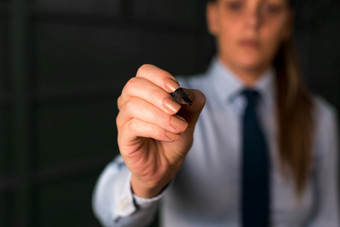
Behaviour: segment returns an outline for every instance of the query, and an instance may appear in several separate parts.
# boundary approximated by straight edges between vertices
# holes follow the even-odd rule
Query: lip
[[[253,39],[245,39],[241,40],[237,43],[240,43],[238,44],[244,47],[257,48],[259,47],[259,42]]]

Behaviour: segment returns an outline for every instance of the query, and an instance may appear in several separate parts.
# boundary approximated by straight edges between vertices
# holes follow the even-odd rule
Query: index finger
[[[136,77],[140,77],[146,79],[151,82],[160,87],[169,93],[171,93],[175,91],[175,90],[179,88],[179,84],[175,78],[174,76],[173,76],[168,72],[156,66],[149,64],[144,64],[139,68],[137,72]]]

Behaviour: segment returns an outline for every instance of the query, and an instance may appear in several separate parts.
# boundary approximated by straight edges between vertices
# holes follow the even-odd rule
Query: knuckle
[[[135,103],[134,99],[131,99],[125,103],[122,108],[122,112],[123,111],[127,113],[132,113],[134,108]]]
[[[130,79],[126,84],[123,90],[123,92],[128,93],[129,93],[130,90],[135,88],[137,85],[139,79],[135,77],[134,77]]]
[[[148,64],[144,64],[140,66],[137,71],[136,76],[139,76],[146,72],[152,65]]]
[[[166,98],[161,91],[159,87],[156,87],[152,88],[149,92],[150,99],[162,101],[162,99],[165,99]]]
[[[118,131],[119,129],[121,124],[120,123],[120,115],[118,114],[115,120],[117,127]]]
[[[117,105],[119,111],[122,105],[122,99],[120,95],[117,100]]]
[[[138,126],[136,125],[138,124],[136,120],[135,119],[131,119],[128,124],[128,126],[129,130],[134,131],[136,131]]]
[[[123,106],[124,112],[128,113],[130,115],[135,115],[133,114],[137,112],[135,111],[139,111],[143,108],[143,104],[142,104],[140,99],[138,98],[130,98],[129,100],[125,102]]]
[[[162,128],[159,127],[159,126],[152,124],[149,125],[149,131],[152,133],[149,135],[155,139],[160,139],[164,137],[164,133],[162,129]]]
[[[153,113],[153,117],[155,122],[162,122],[161,114],[157,111],[154,111]]]
[[[168,115],[166,115],[166,120],[165,120],[167,128],[168,127],[170,126],[171,128],[171,120],[172,116]]]
[[[162,127],[168,127],[170,125],[171,117],[171,116],[163,112],[159,111],[155,111],[153,115],[155,116],[153,116],[154,118],[154,122],[161,126]]]
[[[120,112],[119,112],[115,120],[117,128],[118,131],[120,129],[124,123],[123,117],[122,117]]]

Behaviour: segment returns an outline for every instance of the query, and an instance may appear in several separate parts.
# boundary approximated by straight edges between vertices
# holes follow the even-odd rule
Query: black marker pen
[[[184,104],[191,105],[192,105],[192,101],[186,92],[185,92],[180,86],[177,90],[172,93],[171,94],[171,95],[176,102],[182,105]]]

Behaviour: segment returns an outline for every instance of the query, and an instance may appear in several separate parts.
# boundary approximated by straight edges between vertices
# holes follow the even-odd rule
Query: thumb
[[[185,133],[187,133],[192,136],[197,121],[204,106],[206,101],[206,99],[204,95],[201,91],[192,89],[183,89],[189,96],[190,97],[192,101],[192,105],[183,105],[177,115],[178,115],[186,120],[189,124],[189,125]]]

